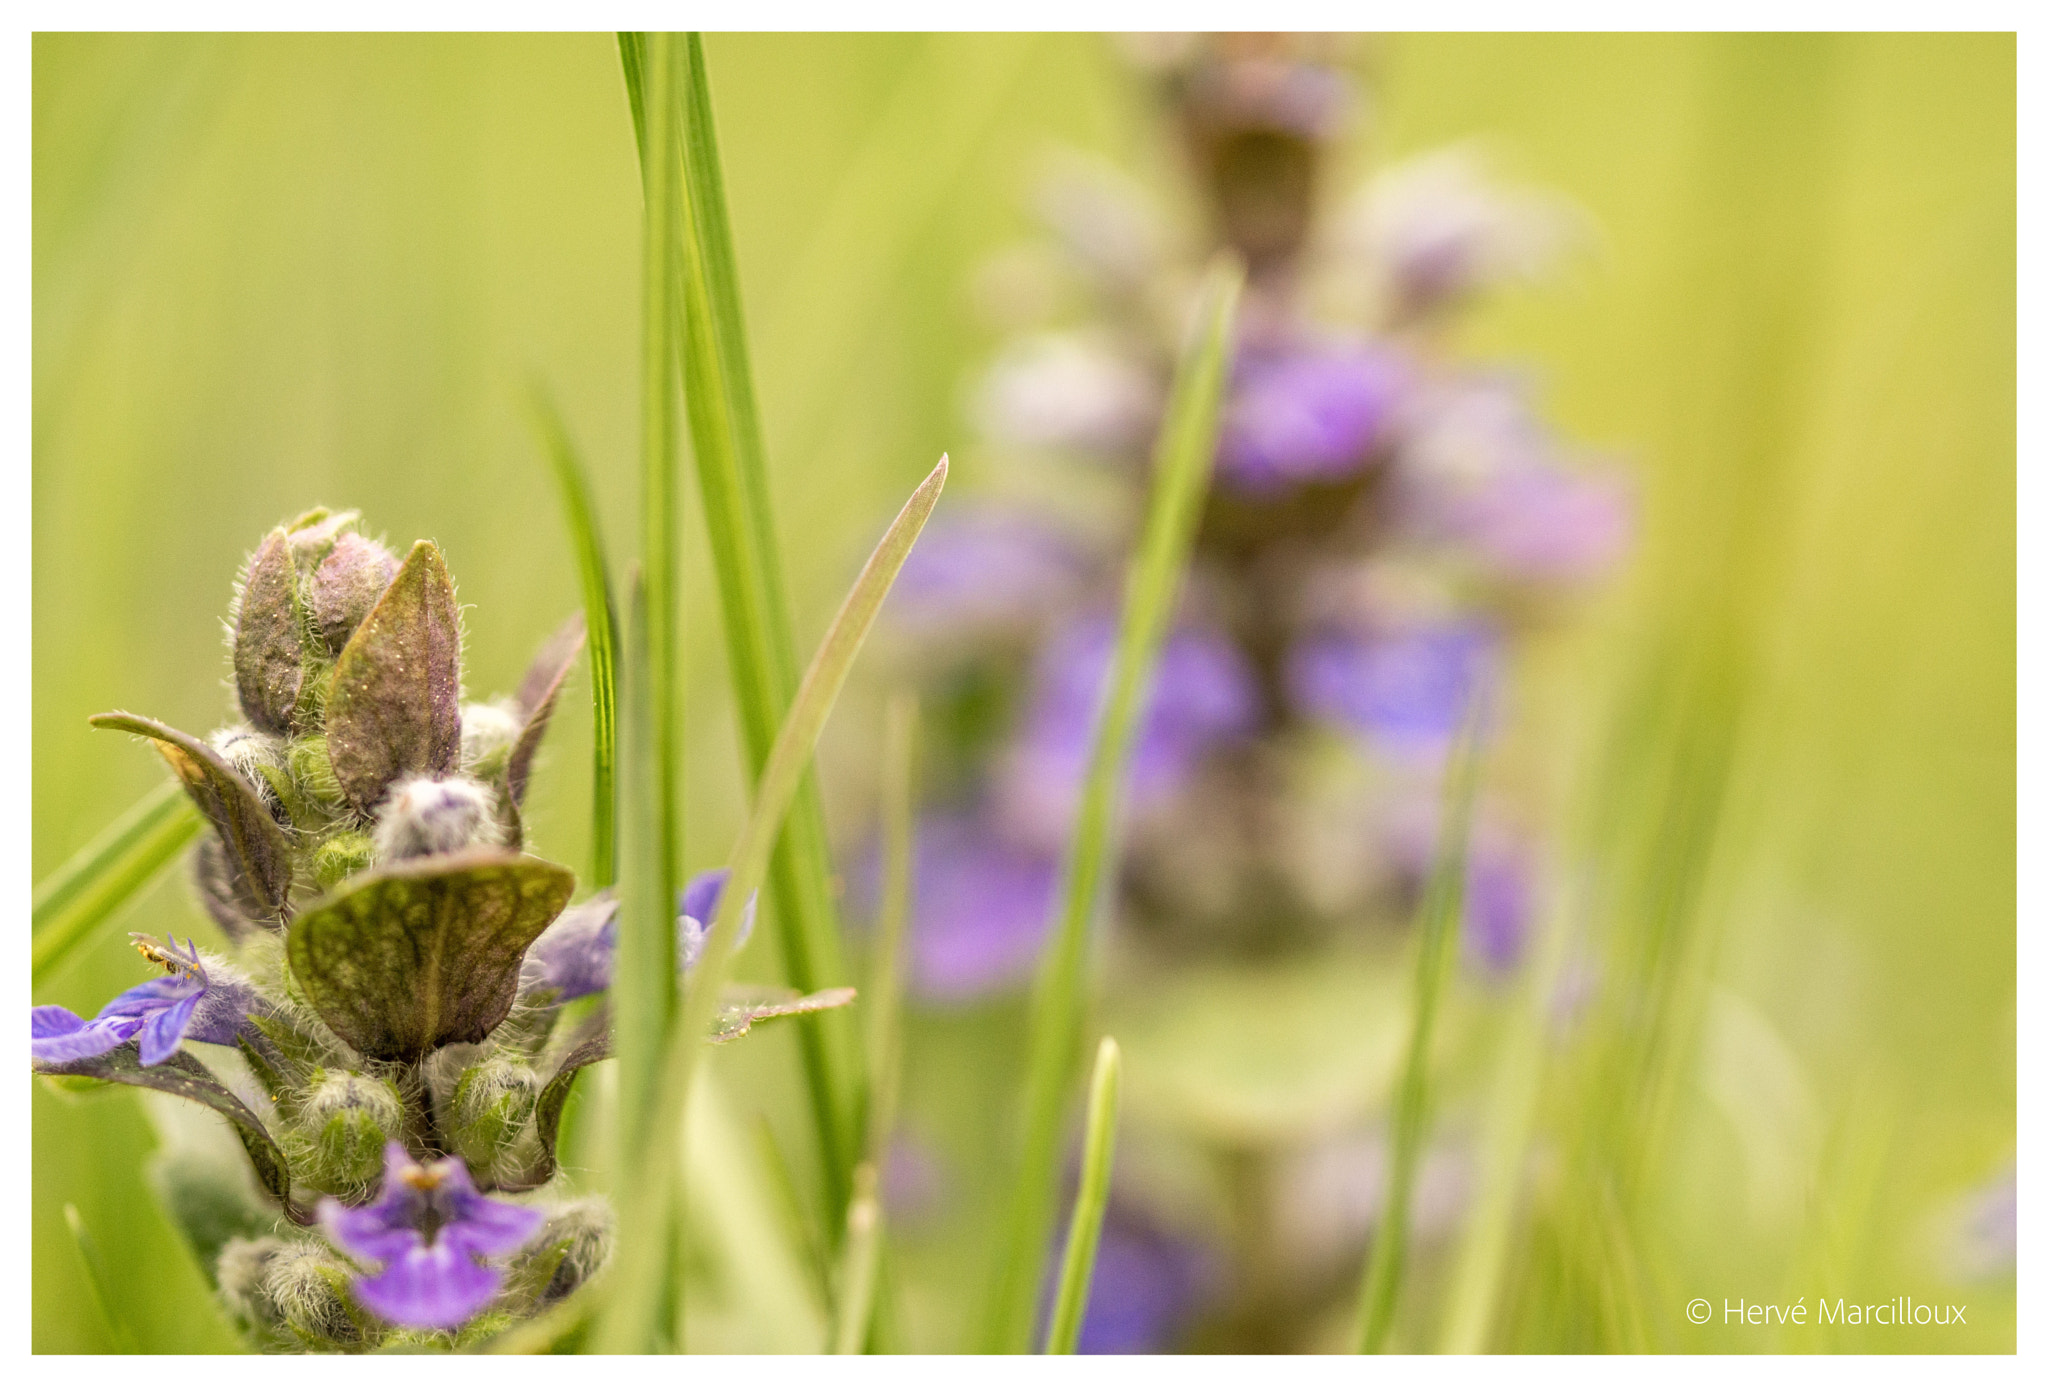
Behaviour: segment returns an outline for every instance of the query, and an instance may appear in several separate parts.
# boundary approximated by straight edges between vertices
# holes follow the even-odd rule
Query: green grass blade
[[[849,1201],[844,1242],[840,1259],[839,1292],[829,1350],[836,1355],[859,1355],[867,1341],[871,1322],[883,1230],[878,1168],[874,1162],[866,1159],[855,1168],[852,1197]]]
[[[1492,1339],[1546,1066],[1553,1009],[1570,955],[1572,935],[1563,912],[1553,909],[1540,926],[1538,954],[1516,998],[1510,1022],[1501,1038],[1483,1140],[1479,1184],[1451,1276],[1439,1349],[1446,1354],[1483,1353]]]
[[[1411,1026],[1390,1135],[1392,1149],[1385,1195],[1360,1293],[1360,1351],[1380,1352],[1390,1330],[1401,1287],[1413,1190],[1428,1116],[1430,1056],[1435,1017],[1456,947],[1464,903],[1468,845],[1481,761],[1479,744],[1487,700],[1484,688],[1476,692],[1446,774],[1445,795],[1436,857],[1419,912],[1417,961],[1413,987]]]
[[[1047,1354],[1070,1355],[1076,1351],[1088,1299],[1102,1224],[1110,1195],[1121,1070],[1120,1050],[1112,1037],[1104,1037],[1099,1047],[1091,1084],[1081,1178],[1075,1201],[1044,1350]]]
[[[877,939],[866,992],[868,1105],[864,1118],[863,1159],[855,1169],[838,1278],[839,1293],[831,1349],[838,1354],[858,1353],[868,1344],[883,1235],[883,1212],[879,1196],[879,1171],[893,1124],[898,1077],[903,945],[912,908],[914,873],[914,799],[918,705],[914,694],[899,691],[889,703],[884,737],[881,817],[883,826],[884,881]]]
[[[32,908],[32,982],[40,983],[70,958],[118,909],[155,878],[202,830],[203,820],[180,785],[174,779],[161,784],[88,843],[35,890]]]
[[[869,559],[827,631],[773,747],[754,802],[730,860],[731,870],[702,955],[686,987],[680,1023],[671,1027],[645,1128],[646,1140],[627,1148],[622,1171],[623,1187],[633,1192],[632,1208],[621,1208],[622,1241],[608,1277],[615,1285],[613,1306],[599,1337],[604,1351],[633,1351],[652,1340],[660,1297],[662,1258],[670,1243],[681,1125],[699,1050],[703,1048],[726,976],[744,905],[764,881],[775,840],[806,770],[819,735],[883,601],[942,490],[949,464],[944,457],[909,499]],[[633,646],[629,642],[626,717],[629,740],[635,724]],[[626,766],[628,849],[632,848],[632,787],[639,773],[629,758]],[[622,926],[619,968],[627,967]],[[672,908],[666,923],[671,940],[674,932]]]
[[[97,1246],[75,1205],[67,1202],[63,1207],[64,1216],[83,1264],[93,1297],[105,1320],[117,1351],[126,1354],[134,1354],[140,1351],[123,1317],[116,1312],[116,1300],[112,1293],[106,1268]]]
[[[772,517],[766,463],[748,356],[739,286],[701,40],[693,34],[685,42],[671,116],[679,131],[681,192],[670,255],[679,292],[671,305],[676,314],[691,441],[718,587],[741,740],[758,791],[773,742],[796,690],[798,665]],[[769,898],[789,984],[805,992],[842,981],[847,975],[830,885],[832,871],[818,790],[806,775],[770,867]],[[856,1058],[845,1018],[826,1012],[800,1021],[800,1044],[833,1222],[843,1206],[857,1136],[853,1124]],[[644,155],[648,125],[645,44],[621,44]]]
[[[631,579],[621,684],[620,881],[621,910],[614,986],[611,993],[613,1042],[620,1066],[615,1147],[621,1168],[613,1183],[620,1236],[595,1341],[602,1352],[645,1352],[652,1347],[665,1300],[662,1283],[670,1205],[664,1192],[625,1172],[648,1168],[657,1151],[674,1143],[656,1123],[662,1062],[676,1006],[673,908],[661,906],[673,897],[662,878],[658,812],[644,588],[637,574]]]
[[[587,635],[593,709],[591,872],[587,885],[598,889],[613,884],[617,877],[616,813],[618,621],[606,554],[589,473],[548,391],[537,382],[529,393],[530,413],[551,465],[578,566]]]
[[[621,896],[618,951],[611,997],[619,1071],[620,1238],[606,1311],[596,1334],[601,1351],[642,1352],[680,1340],[680,1323],[665,1323],[681,1300],[671,1281],[675,1204],[670,1188],[678,1162],[675,1115],[666,1112],[662,1091],[665,1055],[678,1011],[674,901],[682,834],[680,816],[680,554],[677,447],[679,439],[674,264],[669,251],[679,213],[679,137],[674,117],[678,46],[670,35],[655,33],[620,41],[628,90],[643,93],[644,118],[637,122],[643,175],[642,452],[642,574],[633,594],[622,675]]]
[[[1021,1155],[1015,1190],[999,1242],[994,1282],[982,1324],[982,1347],[990,1352],[1025,1352],[1050,1228],[1059,1141],[1079,1046],[1088,928],[1113,869],[1115,834],[1128,758],[1157,654],[1167,634],[1213,465],[1218,418],[1228,374],[1242,268],[1220,260],[1206,278],[1194,329],[1179,364],[1153,461],[1153,490],[1143,536],[1129,576],[1107,699],[1096,728],[1085,785],[1065,860],[1059,914],[1040,966],[1031,1013]]]

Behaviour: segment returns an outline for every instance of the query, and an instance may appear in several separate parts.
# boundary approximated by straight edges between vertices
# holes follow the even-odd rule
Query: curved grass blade
[[[684,40],[668,118],[679,132],[681,183],[669,260],[690,435],[718,587],[735,703],[749,769],[759,789],[775,737],[796,692],[798,664],[771,510],[765,453],[750,370],[738,280],[701,39],[693,33]],[[832,870],[815,781],[805,775],[773,860],[769,886],[787,981],[800,991],[816,991],[847,979],[830,883]],[[852,1118],[858,1066],[850,1035],[837,1019],[825,1015],[800,1027],[801,1050],[828,1191],[829,1222],[843,1205],[857,1136]],[[649,143],[650,69],[645,38],[621,44],[644,157]]]
[[[65,1219],[86,1272],[86,1277],[96,1304],[106,1322],[117,1352],[132,1355],[140,1351],[123,1317],[117,1314],[107,1270],[98,1248],[75,1204],[66,1202],[62,1208]]]
[[[868,986],[867,1048],[868,1104],[864,1119],[862,1162],[855,1168],[838,1279],[839,1292],[831,1350],[838,1354],[858,1354],[869,1341],[883,1238],[883,1211],[879,1194],[879,1171],[893,1123],[898,1080],[903,944],[911,911],[914,876],[914,797],[918,704],[914,694],[900,691],[890,700],[884,737],[881,817],[884,837],[884,881],[879,926]]]
[[[1218,261],[1206,276],[1194,330],[1180,361],[1154,456],[1154,485],[1141,546],[1131,568],[1107,697],[1095,729],[1087,779],[1066,854],[1059,913],[1040,966],[1032,1004],[1021,1158],[1008,1216],[999,1236],[995,1276],[982,1325],[981,1345],[986,1352],[1025,1352],[1050,1229],[1059,1141],[1078,1052],[1088,930],[1115,860],[1114,838],[1128,761],[1155,659],[1167,633],[1212,470],[1220,408],[1228,374],[1242,267],[1227,259]]]
[[[813,659],[767,761],[754,802],[731,858],[731,872],[712,921],[705,949],[689,978],[679,1024],[672,1027],[646,1123],[629,1128],[645,1138],[628,1144],[622,1186],[633,1191],[638,1236],[622,1210],[623,1235],[610,1273],[615,1296],[598,1340],[603,1350],[636,1350],[652,1340],[662,1264],[670,1240],[660,1232],[672,1226],[681,1124],[697,1059],[712,1026],[744,909],[765,878],[775,841],[806,770],[819,735],[889,589],[942,491],[949,464],[944,456],[893,521],[842,604]],[[632,698],[628,699],[627,729],[633,727]]]
[[[1360,1292],[1360,1352],[1381,1352],[1391,1327],[1401,1285],[1414,1184],[1428,1112],[1430,1053],[1436,1011],[1455,949],[1463,910],[1469,837],[1480,767],[1480,735],[1485,722],[1486,695],[1483,687],[1475,693],[1447,772],[1444,808],[1437,851],[1419,913],[1419,942],[1412,1003],[1412,1022],[1393,1119],[1387,1189]]]
[[[591,680],[593,719],[591,861],[590,886],[597,890],[615,883],[617,876],[616,814],[618,617],[589,473],[549,393],[537,382],[528,393],[530,413],[549,458],[575,554],[582,593]]]
[[[180,784],[175,780],[163,782],[100,833],[36,888],[32,908],[32,982],[41,982],[66,962],[118,909],[137,894],[199,834],[204,822]]]
[[[1069,1355],[1075,1352],[1086,1309],[1103,1219],[1108,1202],[1113,1164],[1121,1069],[1120,1051],[1114,1039],[1106,1036],[1100,1043],[1091,1084],[1082,1173],[1076,1197],[1044,1351],[1048,1354]]]

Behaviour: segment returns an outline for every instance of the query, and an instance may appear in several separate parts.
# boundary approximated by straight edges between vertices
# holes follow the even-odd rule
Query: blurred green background
[[[1969,1329],[1855,1331],[1822,1345],[1882,1350],[2012,1350],[2012,1278],[1955,1291],[1941,1269],[1942,1210],[2005,1168],[2015,1150],[2014,775],[2015,48],[2011,37],[1397,36],[1368,46],[1372,116],[1352,151],[1355,169],[1451,139],[1484,136],[1504,170],[1577,199],[1599,225],[1598,251],[1562,283],[1485,313],[1471,347],[1535,365],[1560,429],[1630,459],[1644,486],[1645,539],[1629,580],[1526,671],[1556,777],[1569,793],[1654,649],[1738,631],[1726,773],[1697,904],[1714,996],[1699,1076],[1680,1087],[1669,1192],[1681,1298],[1969,1298]],[[363,508],[371,531],[442,543],[467,607],[471,692],[508,690],[535,646],[578,601],[567,542],[519,399],[529,377],[546,379],[595,469],[614,550],[632,544],[638,373],[639,180],[610,36],[38,36],[34,46],[34,871],[39,879],[162,776],[155,757],[84,722],[115,706],[204,730],[227,714],[221,622],[239,559],[271,523],[316,503]],[[899,497],[949,448],[971,487],[977,461],[961,398],[993,342],[972,307],[975,265],[1024,228],[1023,194],[1049,145],[1089,147],[1166,184],[1169,154],[1111,44],[1092,36],[715,36],[707,45],[790,586],[806,648]],[[140,1177],[150,1130],[132,1093],[67,1098],[34,1086],[34,1348],[86,1352],[110,1346],[60,1211],[75,1202],[109,1258],[114,1289],[145,1349],[217,1350],[233,1343]],[[709,572],[694,529],[689,594],[689,863],[711,864],[735,830],[738,777]],[[582,861],[589,708],[571,703],[529,815],[538,851]],[[864,812],[873,705],[854,699],[822,752],[835,825],[849,835]],[[88,1012],[139,977],[116,929],[35,997]],[[211,934],[175,876],[136,904],[121,926]],[[1673,1303],[1668,1345],[1725,1352],[1802,1345],[1731,1325],[1683,1326]],[[1824,1259],[1773,1210],[1787,1182],[1831,1233]],[[790,1050],[765,1044],[757,1061],[795,1075]]]

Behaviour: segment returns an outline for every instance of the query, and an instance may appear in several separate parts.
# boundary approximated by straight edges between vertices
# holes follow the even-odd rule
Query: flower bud
[[[514,1162],[521,1139],[531,1130],[534,1111],[543,1083],[530,1065],[503,1056],[490,1058],[467,1069],[458,1080],[450,1099],[447,1124],[454,1149],[479,1176],[493,1182],[514,1172],[498,1166]]]
[[[361,1346],[375,1330],[367,1326],[351,1307],[348,1297],[349,1268],[343,1260],[315,1242],[284,1243],[270,1255],[256,1292],[263,1309],[309,1348]]]
[[[214,733],[209,739],[210,744],[273,810],[277,804],[296,796],[287,774],[285,742],[282,737],[253,730],[245,726],[233,726]]]
[[[524,718],[514,709],[500,702],[465,704],[461,711],[461,764],[465,773],[483,780],[497,780],[506,769],[511,751],[524,727]]]
[[[327,741],[324,736],[302,737],[291,743],[287,753],[287,768],[292,778],[304,793],[322,808],[338,814],[348,808],[346,796],[334,771],[328,752]]]
[[[316,1069],[313,1083],[300,1105],[291,1144],[304,1156],[303,1175],[316,1187],[346,1195],[367,1191],[376,1181],[383,1167],[385,1143],[403,1127],[403,1102],[391,1083],[352,1072]],[[301,1168],[299,1159],[293,1159],[295,1171]]]
[[[445,779],[419,777],[397,781],[377,809],[373,838],[378,860],[387,862],[419,856],[450,853],[470,846],[499,844],[502,832],[496,816],[496,793],[489,785],[460,774]]]
[[[610,1256],[613,1237],[613,1215],[603,1199],[589,1198],[564,1205],[552,1213],[535,1243],[546,1256],[561,1248],[561,1259],[539,1297],[541,1304],[565,1298],[603,1269]]]
[[[313,856],[313,873],[322,890],[331,890],[346,878],[370,866],[375,858],[375,848],[370,834],[363,832],[341,832],[320,843]]]
[[[399,569],[397,560],[384,546],[357,533],[341,533],[312,575],[308,585],[312,618],[330,653],[338,654],[387,588]]]

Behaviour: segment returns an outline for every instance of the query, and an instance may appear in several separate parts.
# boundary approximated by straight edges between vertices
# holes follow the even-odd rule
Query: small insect
[[[178,951],[174,939],[168,947],[148,934],[131,933],[131,942],[144,960],[163,969],[172,976],[196,976],[202,974],[195,943],[188,940],[184,954]]]

